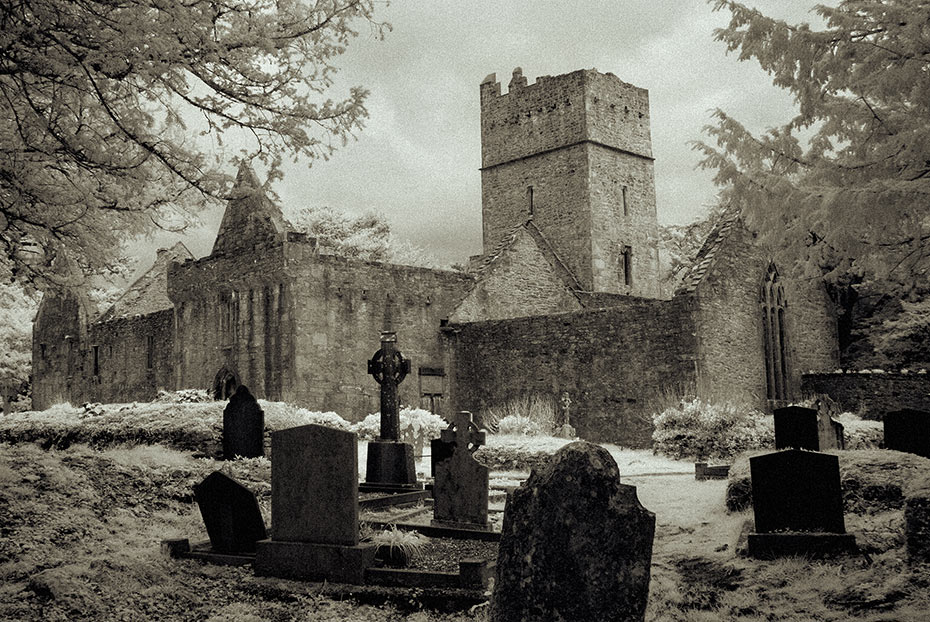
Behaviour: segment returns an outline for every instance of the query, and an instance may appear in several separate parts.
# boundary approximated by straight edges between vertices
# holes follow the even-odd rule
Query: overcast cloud
[[[784,121],[792,114],[792,99],[771,85],[768,76],[754,63],[739,61],[712,38],[714,28],[726,25],[729,13],[715,12],[702,0],[633,0],[554,2],[542,0],[479,0],[475,1],[399,0],[380,8],[380,18],[394,26],[382,42],[364,29],[339,61],[341,85],[361,85],[369,89],[367,128],[329,160],[288,164],[283,181],[274,185],[283,205],[327,205],[353,214],[373,209],[385,214],[397,236],[429,249],[442,262],[460,262],[481,251],[480,197],[479,84],[486,75],[495,72],[505,91],[514,67],[520,66],[531,84],[537,77],[593,68],[649,90],[659,223],[685,223],[699,217],[716,196],[710,172],[697,170],[698,155],[687,142],[702,139],[701,128],[710,122],[710,111],[718,106],[757,131]],[[761,0],[750,3],[766,14],[796,22],[817,22],[812,0]],[[197,256],[209,253],[221,213],[206,214],[205,226],[184,240]]]

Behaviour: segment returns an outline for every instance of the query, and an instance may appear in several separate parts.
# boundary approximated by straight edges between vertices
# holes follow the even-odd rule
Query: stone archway
[[[214,379],[211,391],[212,396],[218,400],[228,400],[233,394],[241,383],[238,374],[224,366],[217,373]]]

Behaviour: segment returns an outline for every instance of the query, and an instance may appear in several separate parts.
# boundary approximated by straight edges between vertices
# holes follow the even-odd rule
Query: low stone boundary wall
[[[885,372],[874,370],[825,373],[810,373],[802,375],[802,391],[804,395],[824,394],[829,396],[845,411],[856,412],[866,419],[881,420],[885,412],[908,408],[930,411],[930,375],[925,370],[906,372]]]

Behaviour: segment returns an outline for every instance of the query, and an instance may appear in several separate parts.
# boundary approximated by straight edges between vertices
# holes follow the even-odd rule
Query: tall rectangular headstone
[[[463,410],[441,434],[441,439],[432,443],[433,451],[439,454],[440,459],[434,458],[434,524],[444,524],[452,526],[467,526],[486,529],[488,525],[489,469],[474,458],[473,454],[485,441],[486,434],[473,422],[471,413]]]
[[[232,478],[219,471],[215,471],[194,487],[195,498],[197,502],[208,533],[213,551],[220,553],[254,553],[256,549],[256,542],[267,537],[265,527],[256,497],[250,490]]]
[[[354,433],[313,424],[278,431],[272,434],[272,540],[289,541],[350,545],[358,544],[358,458],[357,437]]]
[[[239,385],[223,412],[223,458],[228,460],[238,456],[249,458],[260,457],[264,455],[264,413],[257,401],[245,385]]]
[[[812,451],[823,451],[831,449],[844,449],[843,425],[830,418],[828,414],[814,409],[796,406],[774,409],[774,424],[776,449],[806,449]]]
[[[376,545],[358,542],[358,459],[357,436],[353,433],[313,424],[279,431],[272,434],[272,538],[258,542],[254,567],[257,575],[316,581],[322,580],[354,584],[364,583],[366,569],[374,563]]]
[[[785,531],[802,532],[845,533],[845,529],[838,457],[831,455],[793,449],[750,458],[752,493],[756,532],[763,533]]]
[[[930,413],[913,409],[904,409],[886,413],[883,419],[885,448],[914,454],[930,458]]]

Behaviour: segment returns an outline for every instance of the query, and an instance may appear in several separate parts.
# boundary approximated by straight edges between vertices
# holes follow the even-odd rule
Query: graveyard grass
[[[265,520],[269,522],[270,462],[264,458],[223,462],[160,446],[90,448],[86,444],[47,450],[29,442],[0,446],[0,619],[63,620],[163,619],[250,622],[281,620],[405,620],[416,622],[486,619],[485,609],[448,615],[419,610],[410,601],[374,607],[335,597],[319,584],[254,577],[250,569],[167,559],[159,551],[159,541],[169,538],[207,539],[191,487],[219,468],[257,493]],[[930,567],[906,564],[901,510],[847,511],[847,530],[867,536],[872,564],[862,556],[821,563],[794,558],[762,563],[735,555],[734,548],[752,511],[727,513],[724,502],[727,481],[694,481],[693,463],[673,461],[647,452],[611,448],[625,482],[637,486],[642,505],[656,513],[657,523],[647,621],[861,620],[866,622],[923,620],[930,609]],[[510,437],[494,439],[492,445],[530,454],[538,441],[538,454],[554,451],[564,440]],[[492,471],[492,481],[519,480],[520,469]],[[896,477],[894,470],[872,469],[870,478]],[[930,460],[915,458],[916,468],[930,475]]]

